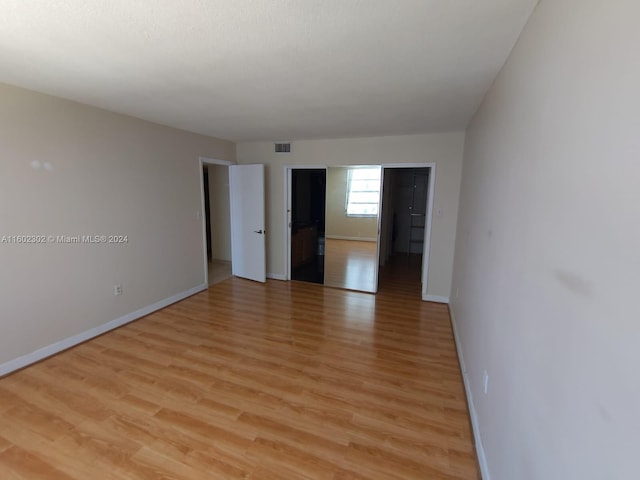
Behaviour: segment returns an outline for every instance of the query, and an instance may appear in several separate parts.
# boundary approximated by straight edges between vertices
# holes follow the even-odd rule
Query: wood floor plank
[[[14,446],[0,453],[0,465],[8,470],[14,478],[41,480],[73,480],[73,478],[49,463],[43,460],[36,454],[16,446]]]
[[[419,259],[407,255],[382,268],[380,290],[377,295],[338,290],[310,284],[270,281],[265,284],[230,278],[194,296],[0,380],[0,479],[104,479],[295,479],[358,480],[397,479],[478,480],[478,473],[468,413],[447,306],[420,301]]]
[[[13,445],[11,441],[8,440],[1,436],[0,437],[0,452],[1,452],[7,449]]]

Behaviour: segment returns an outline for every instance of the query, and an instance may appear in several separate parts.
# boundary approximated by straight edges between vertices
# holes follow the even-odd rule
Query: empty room
[[[640,448],[640,308],[633,295],[640,284],[640,28],[640,3],[634,0],[184,0],[177,2],[73,0],[0,1],[0,478],[10,480],[57,479],[510,480],[628,480],[639,477],[635,458]]]

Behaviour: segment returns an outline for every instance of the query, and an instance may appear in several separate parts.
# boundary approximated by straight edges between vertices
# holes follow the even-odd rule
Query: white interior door
[[[232,258],[232,271],[233,275],[261,282],[266,282],[266,256],[265,243],[266,233],[265,226],[264,165],[258,164],[256,165],[233,165],[229,167]]]

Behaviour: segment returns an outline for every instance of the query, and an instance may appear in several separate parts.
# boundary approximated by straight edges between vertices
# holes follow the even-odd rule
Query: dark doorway
[[[211,235],[211,224],[210,217],[211,219],[210,202],[209,179],[209,172],[206,164],[203,168],[203,181],[204,193],[205,221],[206,237],[207,259],[208,262],[211,262],[212,258]]]
[[[430,168],[384,168],[383,199],[380,235],[380,263],[379,291],[393,290],[395,284],[410,281],[415,284],[415,292],[419,293],[421,288],[422,262],[427,218]]]
[[[292,169],[292,190],[291,261],[291,280],[296,280],[322,284],[324,280],[324,249],[325,227],[326,175],[326,169]]]

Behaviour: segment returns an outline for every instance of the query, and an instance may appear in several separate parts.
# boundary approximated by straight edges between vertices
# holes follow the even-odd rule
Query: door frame
[[[431,295],[427,295],[429,262],[431,243],[431,238],[433,214],[433,205],[435,188],[436,164],[432,162],[430,163],[395,163],[382,164],[382,181],[384,178],[384,173],[385,169],[422,168],[428,168],[428,185],[425,226],[422,257],[422,273],[421,277],[422,287],[422,301],[432,301]],[[381,227],[378,230],[378,246],[380,243],[380,239]],[[378,264],[380,261],[380,250],[378,247]]]
[[[202,222],[202,232],[203,240],[202,244],[203,248],[203,267],[205,284],[208,286],[208,270],[207,247],[206,229],[205,208],[204,179],[203,169],[205,165],[218,165],[227,166],[235,165],[236,163],[229,161],[200,156],[198,160],[201,200],[200,211],[198,211],[198,216]]]
[[[284,165],[284,184],[286,187],[284,191],[285,219],[284,226],[284,233],[285,243],[284,247],[285,251],[285,263],[286,261],[285,278],[282,280],[291,281],[291,229],[290,224],[292,220],[292,170],[323,170],[327,171],[328,165]],[[325,210],[326,208],[326,200],[325,202]]]
[[[428,185],[425,226],[422,259],[422,272],[421,276],[423,301],[440,301],[427,294],[429,265],[431,244],[433,212],[435,194],[436,162],[418,162],[416,163],[381,163],[382,172],[381,179],[381,196],[380,213],[382,209],[382,193],[385,169],[420,168],[427,168],[429,176]],[[284,165],[284,218],[284,231],[285,237],[284,253],[286,265],[284,280],[291,281],[291,229],[288,225],[291,221],[292,169],[327,169],[329,165]],[[379,268],[381,220],[380,214],[378,232],[378,268]]]

